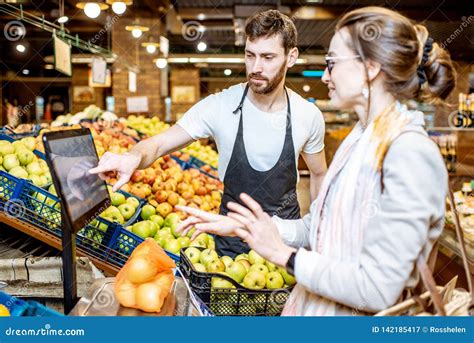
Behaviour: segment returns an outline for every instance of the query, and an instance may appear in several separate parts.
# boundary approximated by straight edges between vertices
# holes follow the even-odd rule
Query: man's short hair
[[[293,48],[297,46],[297,30],[292,20],[287,16],[276,10],[266,10],[268,11],[261,12],[247,19],[245,27],[245,31],[247,38],[251,41],[261,37],[271,37],[277,35],[281,36],[282,43],[286,53]]]

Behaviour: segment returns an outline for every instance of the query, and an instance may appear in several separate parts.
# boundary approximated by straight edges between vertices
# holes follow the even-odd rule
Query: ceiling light
[[[201,51],[202,52],[206,50],[207,49],[207,45],[206,43],[201,41],[201,42],[198,43],[197,47],[198,51]]]
[[[154,54],[157,50],[158,47],[160,47],[160,45],[159,43],[154,41],[152,36],[151,38],[150,36],[150,40],[146,42],[141,43],[141,46],[145,47],[147,52],[150,54]]]
[[[308,84],[304,84],[302,88],[304,92],[308,92],[312,89],[311,88]]]
[[[133,29],[131,32],[133,37],[136,38],[138,38],[142,36],[143,32],[141,30],[137,29]]]
[[[93,19],[98,17],[100,14],[102,10],[106,10],[110,7],[106,4],[102,2],[98,1],[81,1],[76,4],[77,9],[78,8],[84,10],[85,15],[88,17]]]
[[[57,19],[58,23],[63,24],[69,21],[69,18],[66,16],[62,16]]]
[[[54,69],[54,65],[52,64],[46,64],[44,67],[45,69],[50,70]]]
[[[16,50],[21,53],[25,52],[26,50],[26,49],[25,45],[21,44],[17,44],[16,46]]]
[[[225,69],[224,71],[224,75],[229,76],[233,73],[232,72],[231,69]]]
[[[131,25],[125,27],[126,30],[131,32],[133,37],[136,38],[140,38],[144,32],[148,32],[149,31],[149,27],[138,25]]]
[[[131,6],[133,3],[133,1],[131,0],[106,0],[105,2],[109,5],[111,6],[113,12],[118,15],[121,15],[126,12],[127,6]]]
[[[22,72],[24,75],[29,75],[30,71],[27,69],[23,69]]]
[[[199,13],[197,16],[197,19],[201,21],[205,19],[205,15],[203,13]]]
[[[162,69],[166,67],[168,63],[167,59],[163,58],[157,58],[155,62],[157,67],[160,69]]]

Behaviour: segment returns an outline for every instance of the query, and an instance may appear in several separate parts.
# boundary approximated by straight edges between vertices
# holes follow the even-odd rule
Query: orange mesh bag
[[[115,285],[115,294],[121,306],[139,309],[148,312],[160,312],[165,299],[169,293],[174,280],[172,269],[176,267],[175,263],[153,239],[148,238],[136,248],[126,263],[117,275]]]

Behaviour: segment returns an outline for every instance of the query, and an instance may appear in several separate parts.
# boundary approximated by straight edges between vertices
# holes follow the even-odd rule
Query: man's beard
[[[286,68],[286,62],[282,64],[280,69],[274,78],[270,80],[266,78],[261,76],[260,74],[256,74],[252,73],[247,75],[247,79],[250,87],[254,93],[261,94],[268,94],[273,92],[284,78],[286,73],[285,66]],[[263,80],[267,81],[267,84],[264,88],[264,84],[258,85],[252,82],[253,77],[254,78],[259,80]]]

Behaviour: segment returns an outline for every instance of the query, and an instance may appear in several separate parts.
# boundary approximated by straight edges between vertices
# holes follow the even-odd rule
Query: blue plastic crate
[[[107,260],[117,266],[122,267],[126,262],[136,247],[144,241],[144,239],[123,227],[119,227],[114,238],[113,237],[112,242],[110,245],[110,250],[108,251]],[[166,254],[174,261],[178,263],[180,260],[180,256],[171,253],[165,250]]]
[[[182,170],[186,170],[192,168],[192,165],[187,162],[182,160],[175,156],[170,155],[171,159],[172,159],[177,162],[179,166],[180,166]]]
[[[11,142],[18,140],[13,137],[9,135],[3,134],[5,133],[0,133],[0,140],[5,140]],[[36,154],[34,155],[36,155],[42,159],[45,160],[45,154],[42,152],[35,149],[35,150],[32,151]],[[19,138],[23,138],[25,137],[21,137]]]
[[[4,171],[0,170],[0,201],[4,206],[10,199],[14,199],[18,197],[21,191],[21,189],[26,182],[26,180],[20,179],[15,177]]]
[[[9,136],[10,137],[16,140],[19,139],[27,137],[34,137],[38,136],[40,129],[41,131],[41,127],[39,124],[35,124],[32,131],[28,132],[21,133],[17,133],[9,127],[5,126],[0,129],[0,134]]]
[[[10,316],[63,316],[63,315],[35,301],[25,301],[10,295],[4,292],[0,291],[0,303],[7,307],[10,312]]]
[[[197,169],[202,173],[207,176],[214,179],[218,179],[219,178],[215,176],[210,174],[202,169],[203,166],[208,165],[208,164],[200,160],[193,156],[192,155],[189,161],[189,164],[193,167]],[[217,169],[209,165],[210,166],[212,170],[217,171]]]

